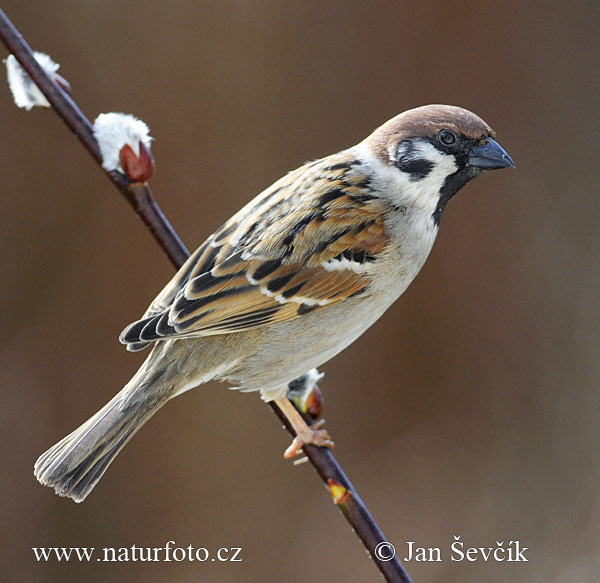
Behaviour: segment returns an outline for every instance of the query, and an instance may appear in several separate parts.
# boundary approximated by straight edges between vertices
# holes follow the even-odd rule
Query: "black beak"
[[[498,169],[505,168],[510,166],[516,168],[514,162],[505,150],[493,139],[488,137],[483,143],[469,150],[468,155],[468,165],[485,170]]]

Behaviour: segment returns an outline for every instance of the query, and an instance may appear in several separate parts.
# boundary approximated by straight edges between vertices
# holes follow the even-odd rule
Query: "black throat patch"
[[[442,213],[450,199],[464,186],[482,171],[477,168],[469,166],[463,166],[452,174],[447,176],[439,192],[439,199],[432,217],[434,221],[435,225],[439,227]]]

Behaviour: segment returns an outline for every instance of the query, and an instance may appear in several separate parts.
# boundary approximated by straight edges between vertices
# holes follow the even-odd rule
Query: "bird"
[[[110,463],[139,428],[170,399],[214,379],[242,390],[259,392],[264,401],[275,401],[288,416],[302,444],[331,445],[327,433],[310,429],[285,397],[289,382],[331,359],[365,332],[409,286],[424,264],[432,248],[446,205],[463,186],[485,171],[515,166],[512,159],[496,140],[495,132],[483,119],[462,107],[436,104],[409,109],[387,121],[357,145],[303,165],[282,177],[243,207],[203,242],[154,300],[142,317],[125,328],[119,339],[132,352],[152,347],[145,361],[124,388],[95,415],[39,457],[33,470],[38,480],[59,494],[81,503],[100,480]]]

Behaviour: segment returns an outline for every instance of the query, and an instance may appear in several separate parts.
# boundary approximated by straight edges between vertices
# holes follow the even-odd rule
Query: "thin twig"
[[[33,80],[56,112],[77,137],[101,168],[102,160],[99,148],[94,136],[92,126],[88,120],[68,94],[63,91],[47,74],[34,57],[32,51],[18,31],[0,9],[0,35],[5,45]],[[171,261],[177,266],[183,263],[189,254],[185,246],[173,229],[156,203],[148,186],[132,191],[129,181],[121,172],[102,170],[125,197],[137,214],[146,224]]]
[[[334,497],[335,502],[361,540],[380,571],[388,582],[410,583],[410,579],[397,557],[390,558],[389,547],[385,546],[385,552],[381,552],[380,544],[387,545],[386,539],[333,455],[328,449],[307,445],[302,449]],[[35,59],[30,48],[2,10],[0,10],[0,37],[8,49],[34,81],[55,111],[75,134],[101,168],[102,163],[99,149],[90,123],[74,102],[45,72]],[[103,171],[125,197],[138,215],[148,227],[155,239],[176,267],[180,267],[190,254],[159,208],[147,184],[130,184],[126,177],[118,172]],[[290,433],[295,434],[283,414],[273,402],[270,406]],[[338,488],[343,493],[336,497],[334,488]]]

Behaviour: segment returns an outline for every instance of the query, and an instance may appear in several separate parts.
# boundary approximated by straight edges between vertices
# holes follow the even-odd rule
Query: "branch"
[[[339,464],[329,450],[311,445],[304,445],[304,452],[326,485],[333,499],[363,543],[376,565],[387,581],[392,582],[410,583],[410,579],[397,557],[390,557],[390,545]],[[68,94],[48,75],[36,60],[26,41],[0,9],[0,38],[45,96],[51,106],[78,138],[100,167],[102,167],[102,158],[90,123]],[[189,256],[188,251],[158,206],[147,183],[132,183],[120,172],[102,170],[125,197],[136,213],[143,221],[175,267],[179,268]],[[275,404],[271,403],[272,408],[289,432],[295,435],[286,418]]]

